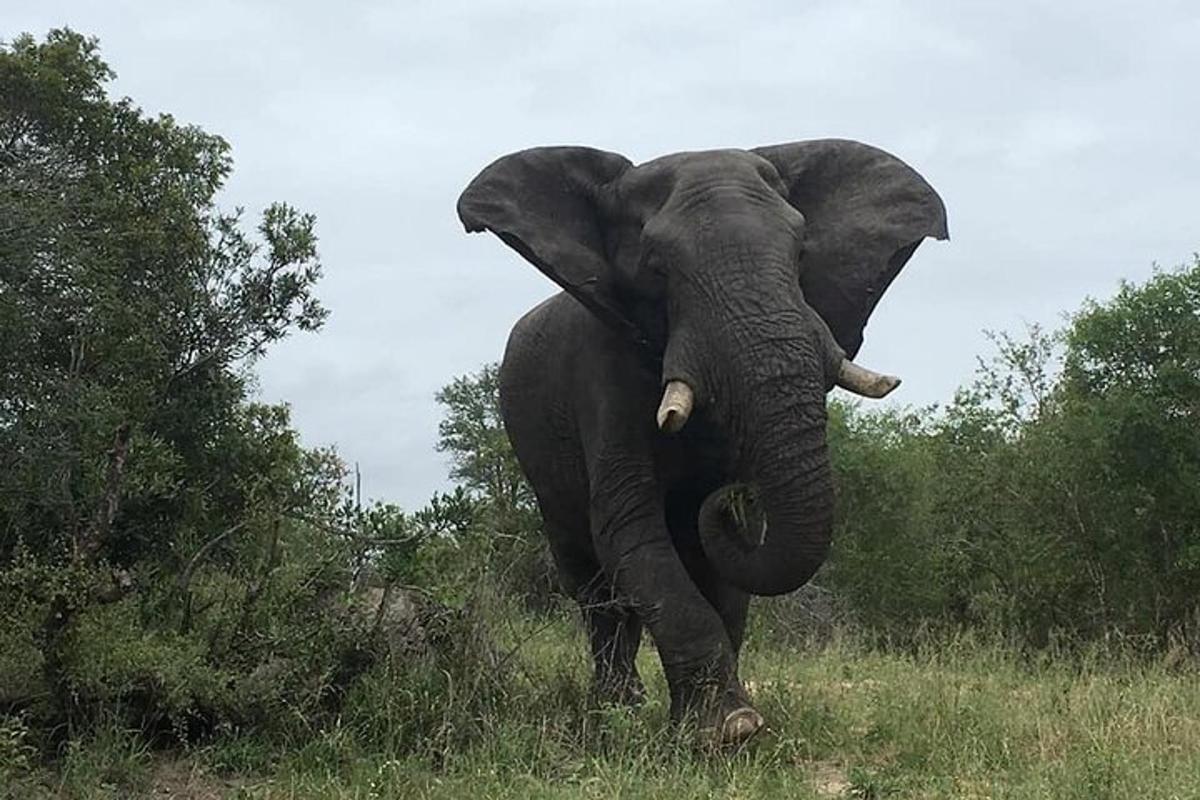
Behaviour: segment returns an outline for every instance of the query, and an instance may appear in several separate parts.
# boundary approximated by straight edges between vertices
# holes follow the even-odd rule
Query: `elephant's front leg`
[[[735,743],[751,736],[763,724],[760,716],[749,705],[736,679],[736,656],[722,617],[691,579],[667,531],[662,498],[651,459],[624,452],[601,454],[592,460],[591,520],[595,548],[603,569],[648,626],[654,638],[670,689],[672,718],[678,720],[695,713],[704,727],[711,727],[722,742]]]

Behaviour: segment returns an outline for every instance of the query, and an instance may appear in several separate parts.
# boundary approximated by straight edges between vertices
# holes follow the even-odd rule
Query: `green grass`
[[[742,671],[770,728],[741,752],[715,755],[700,752],[666,723],[665,688],[650,647],[642,656],[653,699],[638,712],[589,708],[586,697],[587,668],[579,635],[567,624],[520,622],[502,633],[506,652],[518,640],[522,646],[505,661],[505,681],[498,685],[476,670],[419,675],[374,674],[349,700],[340,720],[291,746],[230,736],[186,754],[152,760],[134,745],[104,736],[74,748],[60,777],[37,782],[48,796],[162,796],[165,787],[177,797],[302,798],[892,798],[1200,798],[1200,671],[1189,665],[1113,652],[1027,657],[1004,645],[959,638],[900,653],[866,649],[846,639],[814,652],[750,646]]]

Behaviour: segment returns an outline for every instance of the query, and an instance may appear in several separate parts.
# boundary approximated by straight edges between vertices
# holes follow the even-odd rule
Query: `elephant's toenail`
[[[748,707],[742,707],[727,715],[722,725],[721,739],[723,744],[732,745],[737,745],[746,741],[759,731],[764,725],[764,718],[755,710]]]

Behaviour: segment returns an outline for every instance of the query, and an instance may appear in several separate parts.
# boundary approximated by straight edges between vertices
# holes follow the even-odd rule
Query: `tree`
[[[231,509],[247,499],[217,444],[246,394],[246,365],[291,330],[317,330],[326,316],[311,290],[320,274],[313,218],[281,203],[265,210],[254,238],[242,226],[241,212],[222,213],[213,201],[232,168],[227,142],[167,116],[147,117],[128,99],[112,100],[105,91],[113,73],[99,56],[96,42],[69,30],[54,30],[41,44],[27,34],[0,48],[0,356],[0,564],[19,543],[44,554],[78,551],[100,526],[107,535],[93,548],[116,560],[135,558],[141,547],[163,546],[162,525],[200,507]],[[229,524],[210,513],[207,528]]]
[[[1087,302],[1063,331],[1049,335],[1034,327],[1025,339],[996,336],[997,354],[946,409],[920,411],[919,421],[891,412],[842,411],[831,415],[831,447],[839,474],[839,522],[829,576],[867,621],[903,636],[916,621],[998,625],[1038,645],[1062,635],[1090,639],[1117,632],[1163,643],[1180,633],[1193,637],[1200,608],[1200,313],[1200,258],[1189,266],[1159,273],[1143,284],[1124,284],[1113,299]]]
[[[456,378],[436,394],[437,401],[445,407],[445,416],[439,424],[438,451],[449,453],[451,458],[451,477],[482,501],[497,522],[508,528],[519,521],[527,520],[533,508],[533,494],[523,475],[505,431],[499,401],[498,364],[486,364],[478,373]]]
[[[1067,378],[1069,387],[1077,393],[1096,396],[1112,392],[1133,392],[1163,402],[1168,412],[1200,423],[1200,255],[1195,255],[1191,266],[1169,271],[1159,270],[1142,286],[1123,282],[1116,296],[1107,302],[1088,301],[1072,320],[1068,338]]]
[[[1115,610],[1127,618],[1140,618],[1142,627],[1161,636],[1198,621],[1200,586],[1200,259],[1197,255],[1190,264],[1174,270],[1159,270],[1143,284],[1123,283],[1114,298],[1104,302],[1089,301],[1073,318],[1068,332],[1063,390],[1069,413],[1092,423],[1093,439],[1101,444],[1090,463],[1105,485],[1108,515],[1100,518],[1096,527],[1109,533],[1103,539],[1111,556],[1108,575],[1111,599],[1127,607]]]
[[[438,450],[451,454],[451,476],[475,505],[473,536],[467,537],[469,551],[465,571],[476,573],[481,566],[488,582],[507,594],[520,597],[530,610],[543,611],[551,607],[559,586],[544,537],[540,535],[540,515],[531,489],[524,477],[507,436],[500,411],[498,364],[485,364],[478,373],[458,377],[436,394],[437,401],[445,408],[445,415],[439,426]],[[456,505],[461,509],[461,495]]]
[[[264,713],[274,703],[316,709],[328,674],[352,675],[362,642],[347,640],[354,626],[330,617],[328,595],[348,584],[349,545],[329,532],[342,505],[344,467],[334,453],[302,448],[284,407],[251,402],[249,368],[268,347],[294,330],[318,330],[327,314],[312,293],[321,271],[312,217],[281,203],[266,208],[254,231],[246,228],[240,211],[219,210],[215,198],[233,167],[226,141],[166,115],[152,117],[106,91],[112,76],[94,41],[69,30],[54,30],[41,43],[26,35],[0,46],[0,711],[17,708],[50,731],[64,732],[96,712],[129,710],[140,724],[232,724],[251,705]],[[247,689],[256,669],[278,658],[294,659],[293,677]]]

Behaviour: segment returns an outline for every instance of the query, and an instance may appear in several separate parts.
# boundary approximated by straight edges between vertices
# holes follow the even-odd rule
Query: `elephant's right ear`
[[[847,140],[828,139],[803,141],[753,150],[772,163],[788,188],[787,200],[806,217],[806,252],[801,263],[801,285],[807,302],[818,312],[848,357],[853,358],[863,342],[863,329],[880,298],[926,236],[943,240],[949,238],[945,206],[936,191],[911,167],[889,153],[861,143]]]
[[[629,160],[617,154],[585,147],[539,147],[504,156],[485,168],[464,190],[457,204],[458,214],[468,233],[489,230],[607,323],[641,342],[642,334],[615,301],[612,270],[606,257],[602,214],[598,208],[601,191],[633,165]]]

